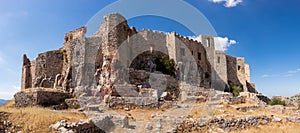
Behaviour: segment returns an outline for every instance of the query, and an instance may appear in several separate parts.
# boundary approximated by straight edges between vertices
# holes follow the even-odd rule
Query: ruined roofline
[[[74,30],[72,30],[66,33],[66,35],[74,33],[85,30],[88,28],[84,26],[81,27]]]
[[[226,52],[221,50],[215,50],[216,53],[221,54],[226,54]]]
[[[226,54],[226,56],[237,59],[244,59],[245,61],[245,57],[237,57]]]
[[[152,30],[144,28],[141,30],[137,30],[138,34],[140,32],[145,32],[149,33],[147,32],[161,35],[167,35],[168,33],[169,32],[165,32],[156,30]]]
[[[87,31],[87,27],[83,26],[83,27],[78,28],[74,30],[70,31],[69,32],[65,34],[64,43],[66,43],[70,40],[71,40],[81,37],[85,37],[85,35]]]

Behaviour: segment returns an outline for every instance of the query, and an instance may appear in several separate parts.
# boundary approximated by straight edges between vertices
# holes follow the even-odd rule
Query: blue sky
[[[246,62],[251,65],[252,82],[255,82],[258,90],[263,93],[269,96],[277,95],[290,96],[300,92],[300,52],[297,51],[300,49],[299,41],[297,40],[300,36],[298,32],[300,29],[300,1],[298,0],[194,0],[185,0],[192,5],[205,15],[215,29],[218,35],[222,37],[226,37],[237,42],[237,44],[231,45],[227,51],[228,54],[235,56],[241,56],[246,58]],[[65,33],[85,25],[98,11],[109,4],[115,2],[111,0],[77,0],[76,2],[69,0],[54,0],[50,1],[30,0],[2,0],[0,4],[0,98],[8,99],[12,98],[13,94],[19,90],[21,75],[22,54],[26,53],[30,59],[34,59],[39,53],[56,49],[62,46]],[[154,17],[141,17],[130,20],[129,24],[139,29],[146,28],[163,31],[175,31],[183,35],[192,36],[190,32],[179,24],[170,20]]]

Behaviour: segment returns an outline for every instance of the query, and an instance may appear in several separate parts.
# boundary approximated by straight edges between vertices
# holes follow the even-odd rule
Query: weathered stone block
[[[39,90],[34,90],[36,91],[32,91],[22,92],[24,91],[19,92],[14,95],[15,101],[15,106],[18,107],[38,106],[49,107],[54,105],[58,105],[64,103],[65,99],[70,98],[70,96],[68,93],[62,92],[49,91]]]

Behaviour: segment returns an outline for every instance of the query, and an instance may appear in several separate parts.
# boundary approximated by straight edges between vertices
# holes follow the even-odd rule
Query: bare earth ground
[[[24,132],[35,132],[39,133],[48,132],[49,125],[53,124],[61,120],[65,120],[71,122],[75,122],[81,120],[88,119],[86,115],[76,110],[72,110],[54,111],[49,109],[37,107],[25,108],[17,109],[13,107],[14,102],[13,100],[8,103],[0,108],[0,112],[6,112],[11,113],[8,119],[17,125],[21,126]],[[260,108],[254,111],[242,112],[236,110],[228,105],[222,105],[214,110],[208,110],[205,108],[205,104],[198,103],[198,104],[189,105],[189,108],[156,109],[150,110],[145,110],[139,109],[127,111],[123,110],[115,110],[112,112],[116,112],[122,115],[130,116],[131,118],[130,122],[136,121],[142,121],[147,122],[152,118],[154,114],[168,114],[180,116],[181,115],[188,115],[191,117],[196,118],[209,115],[214,116],[225,114],[232,114],[239,117],[243,116],[256,115],[264,115],[268,116],[273,115],[283,119],[284,116],[288,116],[291,114],[279,114],[274,112],[268,111],[263,108]],[[231,133],[300,133],[300,124],[291,122],[287,123],[283,122],[273,122],[269,124],[257,127],[250,128],[240,131],[235,131]],[[240,104],[234,106],[250,106],[250,104]]]

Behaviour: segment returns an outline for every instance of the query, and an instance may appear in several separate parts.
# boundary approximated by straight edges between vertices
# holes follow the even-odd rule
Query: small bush
[[[175,68],[176,65],[175,61],[173,59],[169,59],[169,57],[168,56],[164,56],[160,58],[157,58],[155,61],[156,65],[157,63],[157,68],[156,68],[157,70],[162,72],[163,74],[174,75],[175,75],[176,70],[176,66]]]
[[[280,99],[281,98],[276,97],[272,97],[271,102],[270,100],[269,105],[281,105],[286,106],[286,102],[285,101]]]
[[[235,85],[232,83],[229,84],[230,88],[232,94],[233,93],[234,96],[239,96],[240,92],[243,92],[243,88],[240,86]]]

